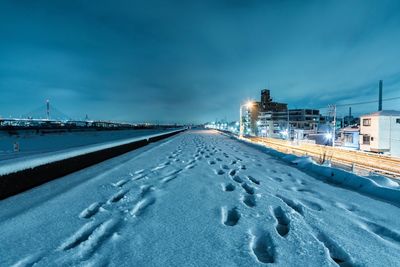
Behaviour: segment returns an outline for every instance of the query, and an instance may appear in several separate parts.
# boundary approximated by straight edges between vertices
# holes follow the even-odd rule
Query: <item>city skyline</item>
[[[274,101],[289,103],[289,108],[323,108],[330,104],[354,103],[378,100],[378,80],[384,80],[384,99],[398,97],[400,77],[397,65],[400,58],[396,44],[400,41],[400,19],[397,15],[400,5],[397,1],[354,1],[347,3],[336,1],[308,2],[220,1],[185,2],[171,1],[167,4],[161,1],[149,1],[145,3],[122,1],[113,4],[103,1],[95,4],[79,1],[58,2],[45,1],[17,3],[9,1],[1,3],[1,34],[6,42],[2,42],[0,52],[0,115],[4,117],[24,115],[40,106],[48,99],[59,109],[70,116],[83,118],[87,114],[94,119],[129,121],[200,123],[222,118],[233,120],[238,118],[239,105],[248,99],[258,99],[260,90],[270,88]],[[355,115],[376,111],[377,103],[351,107]],[[384,109],[395,109],[400,100],[384,102]],[[347,106],[340,112],[347,114]]]

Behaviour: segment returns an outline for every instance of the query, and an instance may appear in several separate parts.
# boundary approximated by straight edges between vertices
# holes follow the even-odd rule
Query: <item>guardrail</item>
[[[127,143],[118,145],[75,156],[26,169],[6,174],[0,175],[0,200],[17,194],[42,184],[99,163],[106,160],[147,145],[147,144],[161,140],[177,134],[186,130],[187,129],[182,129],[176,131],[149,136],[143,136],[143,138]]]
[[[393,178],[400,179],[400,158],[393,157],[377,154],[359,151],[347,150],[337,147],[325,146],[313,144],[297,144],[290,141],[268,138],[251,137],[246,139],[248,139],[254,142],[260,143],[272,148],[281,152],[293,154],[300,156],[305,156],[305,155],[313,157],[317,161],[322,162],[329,159],[331,162],[345,165],[355,169],[362,169],[392,177]]]

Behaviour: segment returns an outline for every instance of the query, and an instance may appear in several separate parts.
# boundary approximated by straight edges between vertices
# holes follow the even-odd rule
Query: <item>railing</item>
[[[400,180],[400,158],[377,154],[343,149],[343,148],[302,143],[301,144],[297,144],[290,141],[270,138],[250,137],[249,139],[255,142],[263,144],[281,152],[293,154],[301,156],[307,155],[312,157],[316,160],[321,162],[329,159],[332,163],[336,163],[348,166],[354,169],[368,170],[368,171],[386,175]]]

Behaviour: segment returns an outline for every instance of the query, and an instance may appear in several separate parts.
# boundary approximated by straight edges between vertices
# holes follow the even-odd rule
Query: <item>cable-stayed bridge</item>
[[[19,117],[3,118],[0,117],[0,129],[61,129],[84,128],[107,129],[135,129],[152,128],[156,126],[166,127],[168,128],[177,126],[175,125],[155,125],[147,123],[132,123],[111,121],[99,120],[90,120],[87,115],[83,118],[75,119],[65,113],[53,105],[52,105],[48,99],[44,105],[42,105]]]

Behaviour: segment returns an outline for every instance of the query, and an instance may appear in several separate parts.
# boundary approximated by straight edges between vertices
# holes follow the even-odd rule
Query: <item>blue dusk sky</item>
[[[355,103],[378,99],[378,80],[384,80],[384,98],[400,97],[400,1],[337,0],[333,1],[199,0],[90,1],[86,0],[11,1],[0,1],[0,115],[4,117],[16,117],[37,112],[47,99],[59,110],[73,118],[84,118],[87,113],[89,118],[137,122],[191,122],[198,123],[225,118],[229,120],[237,119],[240,104],[249,99],[259,99],[260,89],[269,87],[274,100],[289,103],[289,108],[324,108],[329,104]],[[353,110],[356,115],[377,110],[377,103],[354,105]],[[400,99],[384,102],[384,109],[400,109]],[[339,115],[347,112],[347,107],[338,108]]]

